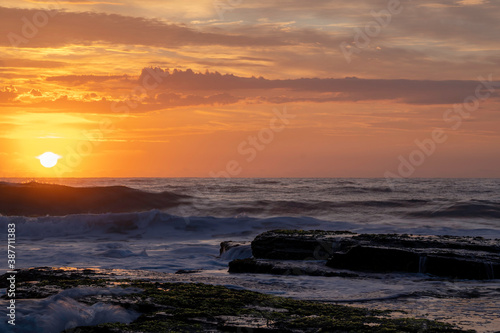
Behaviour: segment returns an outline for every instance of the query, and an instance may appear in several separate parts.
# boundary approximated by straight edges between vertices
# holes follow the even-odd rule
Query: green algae
[[[388,311],[377,311],[319,302],[295,300],[244,290],[234,290],[219,286],[200,284],[168,283],[153,283],[139,282],[131,285],[144,291],[138,295],[144,303],[155,305],[155,310],[143,315],[130,324],[105,324],[98,327],[101,331],[95,331],[96,328],[80,328],[82,332],[190,332],[251,330],[255,331],[280,332],[462,332],[451,325],[422,319],[393,319],[388,316]],[[244,318],[249,318],[262,324],[248,327],[240,325]],[[231,321],[223,320],[225,316],[233,317]],[[242,318],[241,322],[233,319]]]
[[[55,270],[38,270],[34,269],[19,275],[24,286],[35,292],[37,288],[50,288],[58,290],[80,287],[96,287],[109,286],[136,287],[139,292],[131,294],[104,298],[88,297],[77,301],[93,304],[100,302],[108,302],[140,313],[139,317],[129,324],[113,323],[67,329],[65,333],[105,333],[132,332],[136,333],[181,332],[312,332],[465,332],[449,324],[423,319],[404,318],[400,319],[390,318],[390,311],[372,310],[321,302],[290,299],[246,290],[232,289],[222,286],[193,283],[162,283],[129,279],[123,280],[114,278],[110,275],[89,276],[84,274],[63,272]]]

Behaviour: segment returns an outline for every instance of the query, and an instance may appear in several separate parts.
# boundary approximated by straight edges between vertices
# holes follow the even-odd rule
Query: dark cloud
[[[121,98],[123,105],[138,105],[130,112],[143,112],[187,106],[208,105],[226,105],[240,102],[253,103],[278,103],[309,102],[318,103],[352,101],[389,100],[399,103],[427,105],[462,103],[468,96],[475,96],[478,87],[483,95],[487,93],[485,88],[479,81],[467,80],[417,80],[395,79],[364,79],[355,77],[333,78],[268,79],[261,77],[243,77],[215,72],[197,73],[191,70],[164,70],[160,68],[144,68],[136,80],[126,76],[71,75],[48,78],[46,79],[72,85],[90,82],[103,82],[105,92],[113,89],[117,85],[116,80],[125,78],[129,85],[129,96]],[[79,107],[75,104],[84,103],[89,106],[97,101],[70,101],[66,99],[39,103],[39,107]],[[97,106],[98,112],[109,112],[112,108],[109,102],[105,100],[106,106]],[[495,90],[500,88],[500,81],[491,82]],[[490,97],[499,97],[496,92]]]
[[[225,91],[238,90],[247,91],[280,89],[285,91],[283,96],[267,98],[271,101],[311,101],[316,102],[339,101],[384,100],[393,100],[413,104],[441,104],[460,103],[468,96],[474,94],[479,81],[451,80],[436,81],[428,80],[406,80],[400,79],[388,80],[384,79],[334,78],[309,78],[278,80],[271,80],[260,77],[241,77],[230,74],[223,75],[217,72],[196,73],[191,70],[181,71],[177,70],[169,71],[156,68],[143,70],[139,79],[139,84],[148,83],[156,75],[159,82],[159,89],[174,91]],[[315,97],[310,97],[309,93],[329,94],[327,96]],[[247,93],[254,97],[258,97],[260,92]]]

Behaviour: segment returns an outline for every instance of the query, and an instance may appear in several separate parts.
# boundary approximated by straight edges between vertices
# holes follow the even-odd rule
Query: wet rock
[[[364,270],[382,272],[400,271],[401,272],[419,272],[419,262],[420,258],[419,254],[412,251],[393,248],[384,248],[368,246],[356,246],[344,253],[334,253],[327,263],[327,266],[335,268],[341,268],[357,270]]]
[[[133,273],[134,279],[117,279],[112,270],[95,269],[89,276],[87,269],[70,269],[35,268],[18,272],[21,281],[28,282],[36,289],[43,285],[57,290],[58,296],[43,301],[47,303],[63,298],[70,301],[75,306],[64,310],[72,315],[72,321],[68,322],[60,313],[60,309],[46,306],[40,320],[35,318],[29,330],[22,326],[15,326],[21,331],[33,331],[32,326],[39,331],[55,331],[48,328],[63,327],[67,333],[127,332],[131,333],[152,332],[292,332],[300,333],[313,332],[374,332],[374,327],[381,332],[464,332],[455,326],[431,320],[406,318],[402,319],[391,318],[388,311],[372,310],[319,302],[292,299],[263,294],[247,290],[234,290],[222,286],[197,283],[174,283],[150,281],[148,274],[142,279],[139,271]],[[118,320],[110,315],[118,312],[132,314]],[[93,324],[88,324],[89,313],[78,309],[92,309]],[[25,298],[23,305],[27,310],[34,307],[27,306],[34,300]],[[19,288],[24,288],[25,284],[20,284]]]
[[[229,263],[229,273],[258,273],[265,274],[288,275],[298,275],[321,276],[325,276],[329,277],[333,276],[342,277],[358,277],[358,275],[350,272],[335,270],[326,266],[324,262],[312,262],[290,261],[285,262],[276,260],[260,260],[252,258],[242,259],[234,260]]]
[[[357,234],[346,231],[327,231],[315,230],[311,231],[295,230],[274,230],[258,235],[251,244],[253,256],[258,259],[299,260],[327,260],[326,265],[332,268],[376,272],[397,272],[426,273],[443,277],[474,279],[492,279],[500,277],[500,240],[486,239],[479,237],[435,236],[424,236],[401,234]],[[245,269],[249,272],[265,272],[279,275],[281,270],[276,262],[246,262],[231,263],[230,267],[234,272]]]
[[[330,231],[314,230],[310,231],[296,230],[272,230],[259,235],[251,242],[252,252],[254,257],[264,259],[301,260],[326,260],[340,244],[339,241],[348,240],[348,237],[356,234],[346,231]]]
[[[439,251],[431,249],[428,251],[407,250],[394,248],[388,248],[365,246],[356,246],[344,253],[334,253],[327,263],[328,267],[356,270],[379,272],[399,272],[426,273],[438,276],[455,278],[476,279],[491,279],[500,276],[500,263],[493,258],[484,254],[471,251]]]
[[[190,274],[199,273],[203,271],[200,269],[180,269],[175,272],[175,274]]]
[[[500,263],[497,259],[495,262],[489,261],[484,261],[479,258],[455,257],[452,252],[451,254],[446,253],[441,255],[428,255],[426,261],[425,266],[422,273],[428,273],[439,276],[444,276],[469,279],[496,279],[500,278]]]

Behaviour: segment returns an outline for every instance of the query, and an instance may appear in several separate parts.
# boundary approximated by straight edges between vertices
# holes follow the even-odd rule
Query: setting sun
[[[41,165],[45,167],[46,168],[51,168],[55,166],[60,158],[62,158],[62,157],[54,153],[50,152],[45,152],[45,153],[37,157],[40,161]]]

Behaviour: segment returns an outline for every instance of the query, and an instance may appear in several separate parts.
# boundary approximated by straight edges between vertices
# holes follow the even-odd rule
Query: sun
[[[62,156],[60,156],[54,153],[50,152],[46,152],[41,155],[36,157],[36,158],[40,160],[41,165],[45,167],[46,168],[51,168],[55,166],[60,158],[62,158]]]

